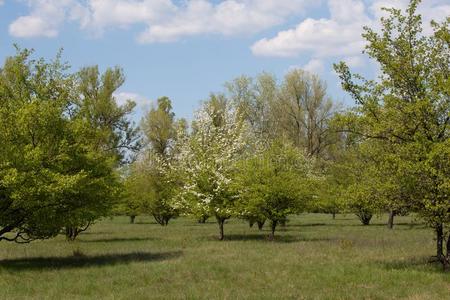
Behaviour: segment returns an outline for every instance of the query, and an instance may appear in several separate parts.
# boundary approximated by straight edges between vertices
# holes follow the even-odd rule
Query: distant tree
[[[257,138],[262,141],[267,141],[276,137],[276,122],[274,113],[274,109],[277,104],[276,101],[278,94],[278,88],[276,80],[273,75],[266,73],[262,73],[254,79],[246,76],[241,76],[226,84],[227,97],[237,108],[244,121],[248,124],[250,129]]]
[[[123,192],[122,190],[121,198],[115,208],[114,212],[118,215],[124,215],[129,216],[131,225],[134,224],[136,217],[142,213],[143,193],[139,184],[138,185],[139,178],[135,178],[143,173],[133,169],[137,167],[136,161],[135,162],[125,167],[127,168],[122,168]]]
[[[142,202],[142,210],[152,215],[160,225],[166,226],[171,219],[179,216],[179,209],[175,207],[175,198],[178,193],[181,184],[180,179],[173,165],[176,163],[175,158],[179,151],[178,140],[183,139],[187,132],[187,122],[183,119],[175,120],[175,115],[172,111],[171,100],[167,97],[162,97],[157,100],[157,106],[151,108],[142,121],[142,128],[147,142],[147,146],[141,156],[141,160],[136,163],[140,165],[139,172],[142,173],[136,176],[136,185],[141,186],[141,190],[146,194]]]
[[[399,171],[394,173],[403,174],[406,179],[401,182],[402,188],[396,190],[409,195],[409,203],[436,232],[437,257],[445,266],[449,264],[450,251],[447,246],[447,254],[444,254],[445,228],[450,222],[450,206],[447,183],[450,177],[438,166],[446,165],[448,158],[443,150],[449,138],[450,110],[450,83],[448,74],[450,73],[450,18],[440,24],[432,22],[432,34],[428,36],[423,34],[421,16],[416,13],[420,1],[412,0],[405,12],[395,9],[386,9],[389,15],[381,20],[381,31],[365,28],[364,38],[368,41],[365,52],[379,63],[380,73],[376,81],[366,80],[361,76],[352,74],[344,62],[334,66],[341,79],[343,88],[351,94],[358,104],[346,130],[356,132],[368,139],[376,139],[396,147],[395,158]],[[391,199],[400,198],[398,194]]]
[[[296,149],[287,143],[276,141],[267,148],[257,155],[241,162],[236,173],[237,178],[236,183],[239,194],[239,204],[243,209],[244,212],[263,221],[266,219],[271,221],[271,232],[270,239],[273,239],[277,225],[286,221],[289,214],[298,213],[306,209],[315,195],[315,186],[317,182],[317,178],[312,171],[312,162],[304,155]]]
[[[336,142],[336,135],[334,131],[330,130],[330,122],[334,114],[338,108],[327,95],[326,85],[318,76],[299,69],[294,69],[286,75],[280,89],[278,99],[273,109],[278,123],[278,133],[283,136],[287,137],[295,146],[306,150],[307,155],[311,156],[320,157],[325,156],[327,148]]]

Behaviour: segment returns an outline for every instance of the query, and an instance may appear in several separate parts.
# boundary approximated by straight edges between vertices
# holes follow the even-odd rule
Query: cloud
[[[177,40],[184,36],[191,36],[201,34],[219,34],[227,36],[239,34],[254,33],[267,29],[285,22],[286,17],[302,12],[307,4],[313,2],[310,0],[245,0],[240,1],[234,0],[227,0],[215,5],[208,1],[204,0],[194,0],[188,2],[186,6],[178,9],[174,17],[169,19],[162,23],[149,26],[146,31],[140,34],[138,40],[143,43],[162,42],[168,42]]]
[[[137,42],[146,43],[175,42],[186,37],[201,35],[214,35],[230,36],[259,33],[279,25],[285,24],[291,18],[304,16],[308,8],[325,3],[330,16],[324,18],[305,18],[296,27],[281,31],[273,37],[266,37],[254,43],[251,49],[255,55],[264,56],[293,57],[307,52],[317,59],[333,56],[353,57],[362,50],[364,43],[361,37],[362,27],[366,25],[376,28],[379,18],[385,14],[380,8],[386,6],[390,7],[405,8],[410,0],[225,0],[220,1],[214,0],[23,0],[18,3],[26,3],[28,12],[14,20],[9,26],[9,33],[13,36],[22,38],[39,37],[53,38],[57,36],[66,23],[75,23],[84,31],[93,36],[99,37],[106,31],[113,28],[126,29],[136,25],[143,29],[136,36]],[[450,15],[450,5],[447,0],[426,0],[419,5],[419,12],[424,15],[425,25],[433,18],[441,20]],[[430,26],[425,26],[426,33],[431,31]]]
[[[63,23],[68,21],[77,22],[82,29],[99,36],[106,30],[112,28],[127,28],[134,25],[144,25],[145,29],[138,36],[138,42],[145,43],[175,41],[183,37],[204,34],[234,35],[238,34],[255,33],[286,22],[286,18],[301,13],[305,8],[307,4],[314,3],[314,0],[225,0],[218,3],[212,1],[202,0],[179,1],[171,0],[28,0],[29,14],[18,18],[10,26],[9,31],[11,35],[18,37],[53,37],[57,35]],[[31,31],[29,26],[33,26]]]
[[[289,57],[296,56],[305,52],[311,53],[316,57],[343,56],[349,56],[361,52],[364,46],[364,42],[360,36],[362,31],[362,27],[371,21],[365,13],[365,7],[363,2],[358,0],[331,0],[327,2],[330,15],[330,19],[314,19],[308,18],[303,21],[295,28],[279,32],[274,38],[265,38],[258,41],[251,47],[253,54],[260,56],[268,56]]]
[[[58,1],[50,0],[31,0],[28,2],[31,9],[31,11],[29,15],[19,17],[9,25],[9,32],[12,36],[25,38],[42,36],[45,37],[54,37],[58,35],[60,25],[65,21],[66,8],[72,3],[72,0],[62,0]]]
[[[317,74],[319,75],[323,73],[325,69],[325,66],[323,61],[318,59],[312,59],[305,65],[304,65],[302,69],[307,71],[311,73]]]
[[[364,25],[374,28],[379,27],[379,18],[387,14],[380,8],[385,7],[405,8],[410,1],[404,0],[373,0],[367,8],[363,0],[328,0],[327,4],[330,17],[318,19],[307,18],[301,22],[294,28],[281,31],[271,38],[264,38],[254,43],[251,48],[253,55],[275,57],[294,57],[306,53],[318,58],[331,57],[355,57],[363,50],[365,42],[361,36]],[[450,14],[450,4],[446,4],[447,0],[429,0],[419,5],[419,12],[423,15],[424,23],[428,24],[432,19],[442,20]],[[425,25],[426,32],[431,30],[429,26]]]
[[[126,104],[128,100],[134,101],[136,104],[138,108],[146,108],[150,107],[151,103],[151,100],[139,94],[131,92],[118,92],[113,95],[117,103],[117,104],[122,105]]]

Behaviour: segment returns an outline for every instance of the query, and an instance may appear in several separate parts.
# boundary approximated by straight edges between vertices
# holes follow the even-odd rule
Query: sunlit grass
[[[182,218],[174,221],[167,227],[161,227],[146,217],[137,217],[137,224],[128,224],[128,218],[108,219],[96,224],[75,243],[67,243],[63,237],[46,241],[39,241],[24,245],[0,242],[0,299],[70,299],[74,298],[113,299],[146,299],[150,298],[169,299],[290,299],[450,299],[450,274],[441,272],[440,266],[428,263],[428,258],[435,253],[432,231],[408,217],[396,218],[398,224],[392,232],[384,226],[385,216],[375,220],[371,226],[361,226],[352,215],[340,215],[333,221],[329,215],[309,214],[292,218],[285,228],[280,228],[275,242],[266,240],[269,231],[260,232],[239,220],[230,220],[225,227],[226,240],[221,242],[216,239],[218,229],[216,223],[199,224],[190,219]]]

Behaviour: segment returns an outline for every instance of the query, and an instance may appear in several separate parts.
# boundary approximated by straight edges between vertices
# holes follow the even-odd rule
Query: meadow
[[[225,226],[225,241],[217,241],[217,224],[211,219],[205,224],[199,224],[188,218],[179,218],[163,228],[148,217],[137,217],[136,224],[130,224],[127,217],[117,217],[98,222],[74,242],[67,242],[63,236],[54,239],[23,244],[1,242],[0,247],[0,298],[5,299],[249,299],[450,299],[450,273],[442,272],[441,266],[428,261],[435,252],[432,231],[411,217],[397,217],[394,231],[385,227],[386,216],[377,217],[370,226],[362,226],[353,215],[338,215],[334,221],[329,214],[305,214],[290,218],[286,226],[280,228],[273,242],[267,240],[268,226],[261,232],[242,221],[235,219],[229,220]]]

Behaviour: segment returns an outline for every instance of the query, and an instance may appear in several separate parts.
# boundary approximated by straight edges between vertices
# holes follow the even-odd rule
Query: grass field
[[[216,241],[217,226],[214,222],[199,224],[187,218],[176,219],[166,229],[154,223],[150,218],[138,217],[137,224],[128,224],[128,218],[121,217],[96,223],[89,231],[80,235],[79,240],[73,243],[66,242],[62,236],[52,240],[35,242],[24,245],[0,242],[0,298],[5,299],[21,299],[25,298],[44,299],[195,299],[450,299],[450,273],[443,273],[440,267],[427,262],[435,250],[432,232],[427,228],[407,217],[396,218],[398,224],[392,232],[384,226],[385,217],[374,220],[373,225],[364,228],[352,215],[338,215],[334,221],[329,215],[309,214],[292,218],[285,228],[280,228],[275,242],[266,241],[267,231],[260,232],[239,220],[230,220],[225,226],[226,241]]]

